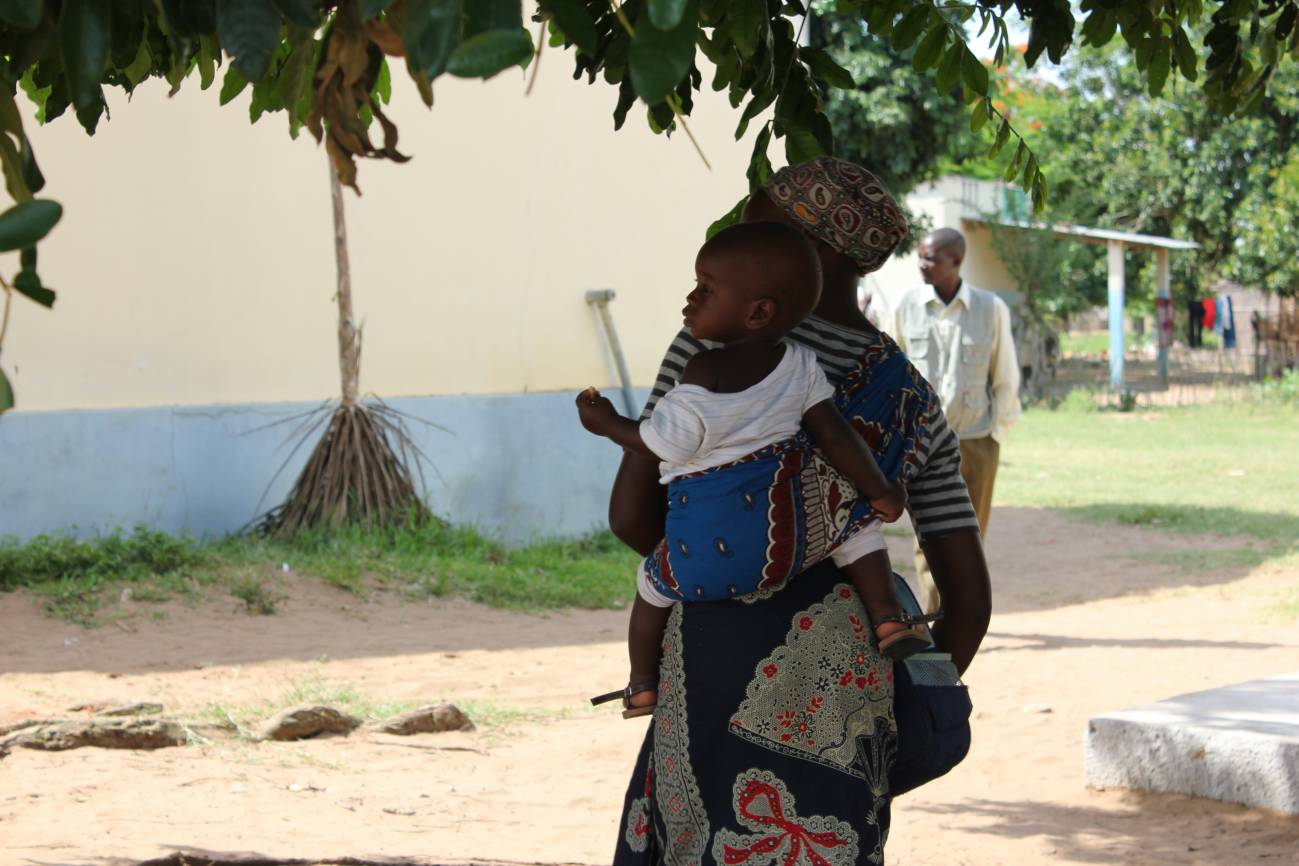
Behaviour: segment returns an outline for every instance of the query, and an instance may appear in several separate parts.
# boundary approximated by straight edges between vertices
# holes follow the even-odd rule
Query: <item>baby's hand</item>
[[[907,495],[904,487],[900,482],[894,481],[889,483],[883,495],[871,498],[871,504],[875,511],[879,513],[884,522],[889,523],[897,521],[905,509],[907,502]]]
[[[576,403],[581,423],[589,431],[598,435],[604,435],[608,422],[619,417],[618,413],[610,400],[604,397],[592,386],[580,393],[576,399]]]

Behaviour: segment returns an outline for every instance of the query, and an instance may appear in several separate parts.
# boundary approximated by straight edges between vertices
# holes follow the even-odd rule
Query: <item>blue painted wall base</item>
[[[83,537],[141,524],[164,531],[215,538],[239,530],[286,495],[322,430],[317,430],[274,478],[297,442],[290,437],[301,422],[287,420],[315,408],[311,403],[167,407],[94,411],[10,412],[0,418],[0,535],[27,538],[43,533],[73,532]],[[577,535],[605,527],[608,492],[622,453],[617,446],[580,428],[570,392],[553,393],[402,398],[386,401],[395,409],[444,429],[409,420],[409,433],[430,461],[424,468],[427,500],[433,511],[459,525],[473,525],[512,544],[542,537]]]

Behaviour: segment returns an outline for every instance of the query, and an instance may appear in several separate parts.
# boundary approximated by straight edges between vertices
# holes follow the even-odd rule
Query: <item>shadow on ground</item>
[[[1057,510],[1019,507],[994,507],[985,548],[992,580],[995,613],[1011,613],[1047,610],[1111,598],[1138,596],[1164,589],[1229,584],[1244,577],[1260,566],[1294,552],[1293,541],[1299,534],[1293,515],[1263,514],[1228,508],[1202,509],[1138,504],[1134,505],[1104,504],[1082,508]],[[1239,530],[1248,523],[1252,531],[1246,536],[1199,533],[1187,530],[1204,524]],[[894,555],[907,564],[910,558],[895,551]],[[1279,538],[1293,539],[1289,545]]]
[[[1124,809],[1064,805],[1030,801],[968,800],[957,803],[910,806],[914,809],[962,821],[963,832],[1017,839],[1040,837],[1053,848],[1051,861],[1109,864],[1217,864],[1253,862],[1252,847],[1299,851],[1299,822],[1288,816],[1205,799],[1184,796],[1125,792],[1117,795]],[[1285,862],[1273,859],[1261,862]]]
[[[1004,640],[1022,642],[1015,645],[984,646],[979,651],[980,656],[993,653],[1031,651],[1061,650],[1100,647],[1107,647],[1125,649],[1162,650],[1188,648],[1201,648],[1219,650],[1243,650],[1276,648],[1287,644],[1233,641],[1145,638],[1110,638],[1068,637],[1059,635],[989,631],[986,637]]]
[[[141,861],[113,857],[95,861],[81,861],[74,863],[63,861],[27,860],[27,866],[584,866],[572,863],[543,863],[490,860],[438,860],[399,858],[386,858],[370,859],[353,857],[289,859],[277,858],[255,853],[241,852],[218,852],[183,849],[164,857]]]

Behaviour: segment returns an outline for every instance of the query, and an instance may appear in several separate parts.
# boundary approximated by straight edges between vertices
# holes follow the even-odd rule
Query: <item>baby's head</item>
[[[696,261],[697,287],[689,294],[683,314],[687,328],[698,338],[728,343],[746,339],[775,339],[789,332],[815,308],[821,294],[821,268],[816,249],[802,231],[782,222],[750,222],[729,227],[708,240],[699,251]]]

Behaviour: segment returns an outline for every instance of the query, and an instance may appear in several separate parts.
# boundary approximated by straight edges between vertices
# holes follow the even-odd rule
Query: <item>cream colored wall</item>
[[[922,284],[918,268],[918,253],[914,249],[909,253],[892,256],[879,270],[868,275],[865,280],[872,292],[878,291],[883,293],[887,310],[892,310],[905,292]],[[935,228],[948,224],[947,201],[940,193],[923,190],[906,197],[907,206],[915,216],[927,216]],[[887,318],[880,323],[884,330],[889,331]]]
[[[356,312],[364,322],[362,388],[385,396],[536,391],[612,385],[610,369],[584,290],[601,286],[618,290],[612,309],[636,386],[650,385],[662,352],[679,326],[679,308],[693,280],[693,257],[708,224],[740,199],[753,134],[738,144],[731,137],[739,113],[712,91],[700,95],[691,124],[714,168],[707,171],[682,133],[668,139],[649,132],[642,108],[633,109],[622,132],[611,128],[616,88],[571,80],[572,58],[553,51],[544,55],[536,90],[525,99],[523,75],[509,72],[490,82],[438,81],[435,108],[426,111],[403,77],[395,87],[392,111],[410,164],[364,162],[359,176],[364,198],[347,200]],[[282,113],[247,123],[247,96],[223,108],[193,80],[173,99],[156,80],[142,87],[131,101],[111,95],[112,120],[87,139],[70,115],[29,130],[49,185],[42,194],[62,201],[67,215],[41,249],[42,278],[60,294],[52,313],[19,299],[2,360],[17,389],[19,411],[30,410],[325,399],[338,393],[332,240],[325,156],[308,134],[291,142]]]
[[[908,196],[907,203],[913,214],[928,216],[934,228],[955,227],[965,236],[967,246],[966,257],[962,267],[962,277],[974,286],[999,293],[1016,291],[1017,284],[992,246],[992,232],[986,225],[961,218],[960,178],[946,177]],[[866,277],[867,285],[872,291],[882,291],[889,309],[893,309],[904,293],[922,284],[918,266],[918,251],[914,250],[909,253],[891,257],[880,270]],[[881,322],[886,331],[888,322]]]
[[[1017,283],[1007,270],[1002,260],[997,254],[992,243],[992,231],[985,225],[964,220],[961,229],[967,240],[967,254],[962,269],[962,276],[972,284],[980,288],[1000,293],[1017,291]]]

